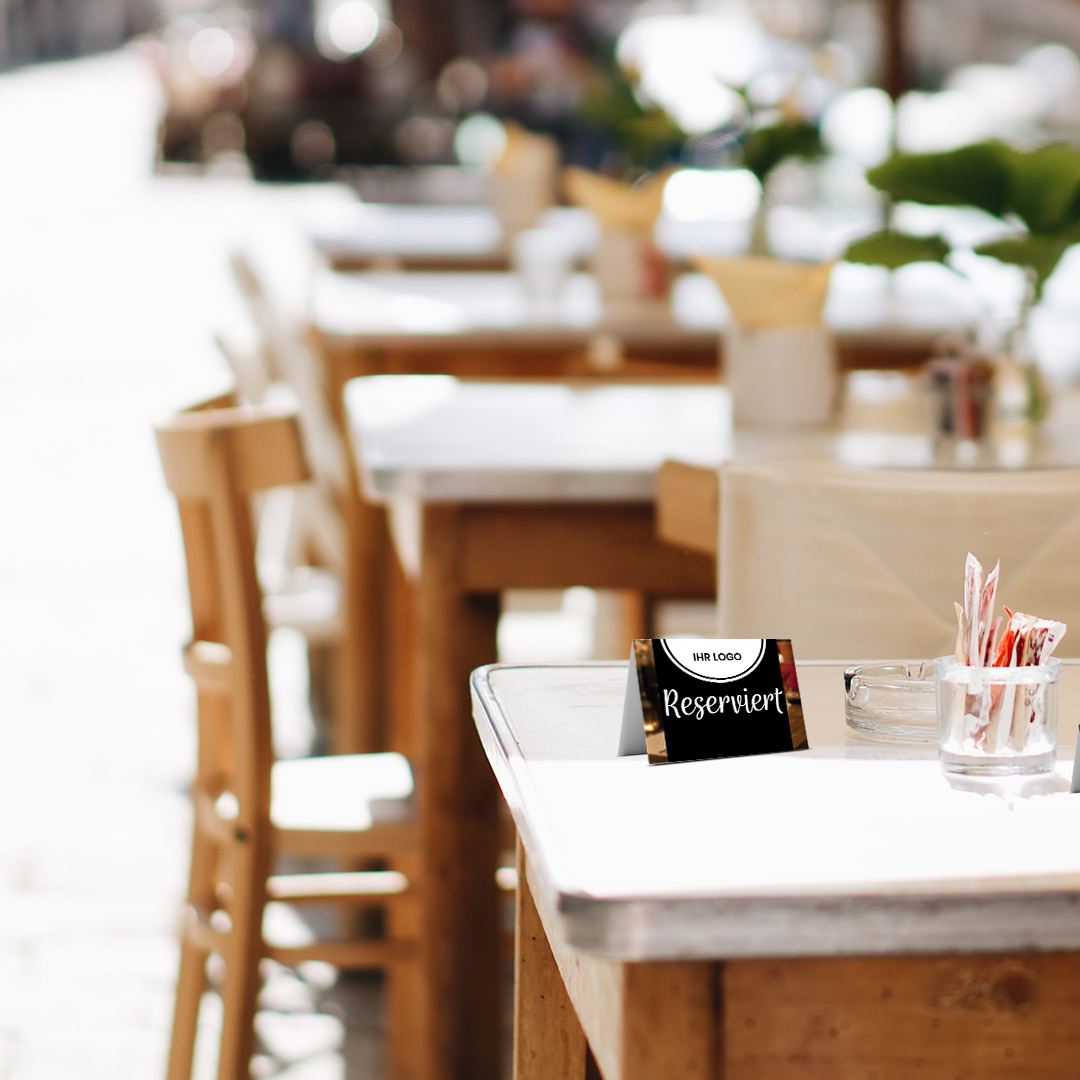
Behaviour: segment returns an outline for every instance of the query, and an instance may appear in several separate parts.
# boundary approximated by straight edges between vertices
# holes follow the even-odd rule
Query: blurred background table
[[[378,373],[445,373],[467,378],[636,382],[714,383],[727,310],[714,282],[702,274],[683,273],[673,281],[669,299],[604,301],[595,278],[585,273],[571,274],[554,311],[531,303],[517,274],[490,272],[339,272],[320,267],[306,242],[251,257],[267,287],[259,309],[276,313],[276,325],[262,335],[268,344],[287,336],[297,343],[276,351],[291,358],[282,371],[303,403],[318,394],[338,429],[323,441],[343,441],[348,427],[341,394],[349,378]],[[971,325],[974,313],[955,295],[911,274],[895,287],[866,267],[843,266],[832,273],[836,288],[825,313],[837,329],[841,366],[912,366],[925,360],[938,333]],[[352,732],[358,740],[335,744],[342,751],[371,750],[380,745],[366,736],[377,729],[392,693],[386,671],[377,663],[379,622],[365,621],[366,614],[385,607],[384,584],[394,573],[382,508],[362,502],[355,483],[338,485],[348,545],[345,557],[344,653],[358,659],[339,673],[336,709],[346,717],[338,732]],[[382,207],[372,217],[432,211],[431,207]],[[362,204],[335,204],[327,215],[368,214]],[[450,216],[472,214],[476,207],[446,207]]]
[[[310,333],[332,388],[364,374],[426,372],[485,378],[546,377],[607,377],[709,381],[716,377],[721,355],[720,337],[729,317],[716,286],[701,273],[677,276],[668,298],[605,301],[593,276],[575,272],[565,282],[558,303],[547,311],[529,300],[519,276],[509,273],[369,271],[354,273],[325,272],[315,276],[310,290]],[[928,289],[883,294],[876,276],[859,273],[869,268],[847,267],[838,277],[825,312],[836,334],[839,359],[843,369],[912,367],[924,362],[941,333],[971,329],[976,314],[957,298]]]
[[[335,268],[344,270],[391,265],[399,269],[485,270],[505,268],[507,260],[503,243],[503,228],[493,208],[480,205],[426,205],[350,203],[323,207],[308,219],[308,235],[313,243]]]
[[[696,326],[677,320],[667,300],[603,302],[595,278],[576,273],[567,280],[558,303],[548,311],[529,301],[520,278],[512,273],[366,273],[319,275],[313,285],[311,312],[312,331],[320,353],[328,365],[331,382],[365,374],[431,372],[483,378],[607,376],[712,380],[716,376],[718,335],[716,325]]]
[[[843,664],[798,664],[810,751],[650,769],[642,757],[616,757],[627,668],[623,663],[560,666],[494,665],[472,675],[476,727],[517,825],[520,840],[515,1015],[515,1077],[588,1076],[587,1053],[604,1077],[774,1077],[897,1075],[1015,1077],[1018,1067],[1046,1076],[1068,1072],[1077,1048],[1067,1017],[1075,1011],[1080,956],[1080,857],[1073,839],[1080,824],[1080,804],[1067,794],[1073,746],[1062,744],[1057,772],[1037,781],[946,781],[933,749],[861,744],[844,726]],[[1071,743],[1080,717],[1080,663],[1062,670],[1061,733]]]
[[[658,472],[656,501],[658,534],[666,541],[676,546],[716,556],[718,541],[719,502],[719,477],[717,469],[689,461],[669,460]],[[1080,468],[1080,391],[1069,389],[1060,391],[1054,396],[1049,417],[1034,433],[1029,456],[1023,464],[1025,468]],[[735,458],[787,457],[837,459],[838,431],[792,429],[785,433],[762,430],[740,430],[735,437]],[[978,472],[990,467],[984,464],[976,468],[934,462],[933,468],[951,468]],[[910,466],[910,462],[897,460],[895,467]],[[878,467],[889,467],[888,461],[878,461]]]

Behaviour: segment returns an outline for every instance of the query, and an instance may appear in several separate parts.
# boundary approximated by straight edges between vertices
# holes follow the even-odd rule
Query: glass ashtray
[[[934,744],[937,738],[937,710],[935,677],[933,661],[895,661],[858,665],[845,670],[845,713],[847,726],[859,732],[892,742]]]

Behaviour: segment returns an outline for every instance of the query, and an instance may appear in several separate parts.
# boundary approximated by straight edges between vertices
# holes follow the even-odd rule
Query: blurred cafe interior
[[[3,454],[0,544],[0,1075],[7,1080],[760,1080],[1028,1080],[1076,1077],[1080,1041],[1080,801],[1069,790],[1080,702],[1080,468],[1080,2],[1072,0],[12,0],[0,9],[0,438]],[[644,639],[766,640],[780,638],[787,704],[805,714],[809,751],[656,766],[617,752]],[[1044,683],[978,682],[1027,664]],[[968,674],[957,699],[935,657]],[[1026,719],[987,726],[1005,703]]]

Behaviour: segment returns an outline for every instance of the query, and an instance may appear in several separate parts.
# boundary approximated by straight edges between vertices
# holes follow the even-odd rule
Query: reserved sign
[[[650,764],[756,755],[806,749],[808,745],[791,642],[783,639],[671,639],[634,639],[629,668],[619,749],[619,755],[647,754]]]

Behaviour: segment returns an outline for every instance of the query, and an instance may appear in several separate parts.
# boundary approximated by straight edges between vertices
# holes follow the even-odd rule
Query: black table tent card
[[[651,764],[757,755],[807,749],[808,745],[791,642],[783,639],[672,639],[635,639],[630,660],[619,748],[619,755],[646,754]]]

